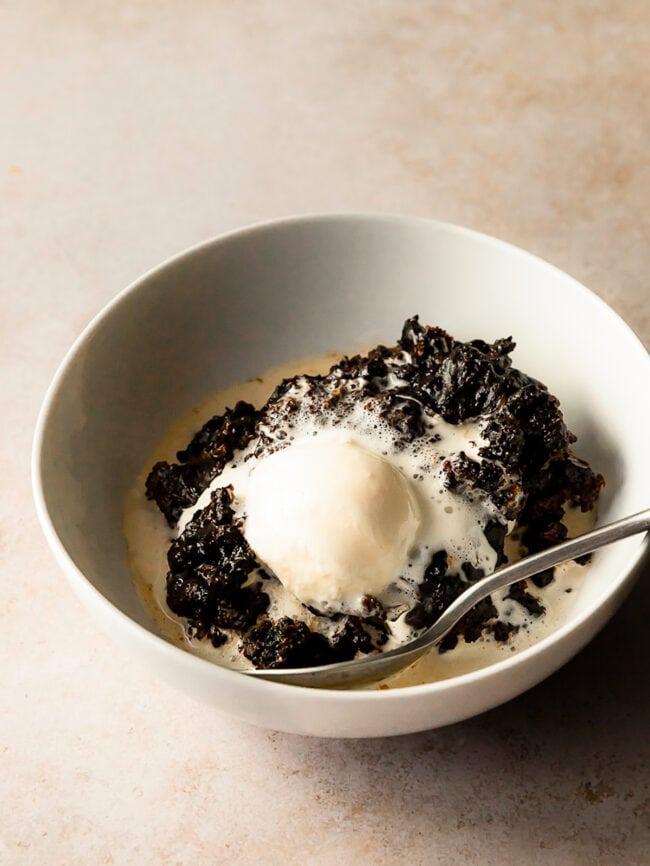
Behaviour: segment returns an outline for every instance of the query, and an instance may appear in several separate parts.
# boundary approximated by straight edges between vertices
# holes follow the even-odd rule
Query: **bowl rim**
[[[173,254],[146,271],[121,290],[94,315],[64,355],[46,391],[36,422],[31,453],[32,492],[39,522],[56,561],[82,600],[96,604],[110,617],[114,618],[136,638],[149,644],[153,650],[219,679],[241,677],[241,673],[191,653],[137,622],[106,598],[76,564],[59,537],[46,502],[43,472],[43,450],[49,417],[69,368],[88,340],[120,304],[159,274],[210,247],[225,244],[235,239],[297,224],[325,224],[345,221],[428,228],[500,249],[510,255],[529,260],[538,267],[567,281],[575,292],[602,309],[614,327],[621,331],[639,357],[640,367],[645,366],[650,380],[650,355],[632,328],[601,298],[569,274],[535,254],[509,242],[477,230],[432,218],[394,213],[353,211],[304,213],[257,221],[213,236]],[[638,536],[627,541],[633,549],[618,569],[605,594],[590,602],[576,619],[564,623],[530,646],[493,664],[459,675],[427,683],[383,689],[317,689],[247,677],[247,682],[278,697],[280,688],[284,694],[311,693],[311,699],[318,701],[354,701],[390,703],[417,695],[433,696],[479,683],[499,673],[518,668],[556,644],[560,644],[570,633],[577,631],[616,595],[630,578],[650,545],[649,536]]]

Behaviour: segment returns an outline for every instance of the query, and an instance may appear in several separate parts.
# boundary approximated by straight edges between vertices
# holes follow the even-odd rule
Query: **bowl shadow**
[[[508,850],[491,859],[476,862],[548,863],[565,856],[572,863],[643,863],[650,847],[650,693],[650,643],[647,638],[650,615],[650,556],[638,565],[639,580],[618,614],[581,653],[549,679],[513,701],[473,719],[441,729],[394,738],[371,740],[323,740],[271,734],[275,747],[291,765],[320,767],[311,777],[323,791],[335,791],[334,807],[342,819],[374,823],[376,845],[398,837],[411,840],[412,855],[428,863],[458,862],[455,856],[476,857],[507,840]]]

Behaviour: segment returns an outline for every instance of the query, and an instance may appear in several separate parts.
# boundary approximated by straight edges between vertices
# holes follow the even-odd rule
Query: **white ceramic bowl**
[[[330,215],[282,220],[237,231],[195,247],[152,270],[119,295],[86,329],[63,362],[46,397],[35,436],[33,474],[36,503],[47,540],[76,591],[103,628],[128,651],[177,686],[237,719],[279,730],[323,736],[361,737],[403,734],[456,722],[507,701],[542,680],[580,650],[613,614],[629,588],[646,542],[637,536],[601,552],[589,570],[569,618],[556,632],[526,651],[486,669],[433,684],[383,691],[318,691],[247,678],[190,655],[159,637],[138,600],[128,566],[121,523],[124,493],[172,422],[213,392],[287,360],[397,340],[403,319],[418,312],[424,322],[440,325],[461,339],[515,336],[515,365],[543,381],[559,396],[569,425],[579,436],[578,452],[608,479],[599,512],[602,523],[649,506],[650,468],[647,432],[650,428],[650,358],[633,333],[603,302],[566,274],[525,252],[475,232],[426,220],[373,215]]]

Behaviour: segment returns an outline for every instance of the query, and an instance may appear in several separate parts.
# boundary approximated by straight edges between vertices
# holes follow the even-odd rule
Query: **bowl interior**
[[[63,549],[90,582],[116,607],[146,628],[154,629],[136,596],[128,566],[122,528],[124,493],[172,422],[217,389],[249,378],[281,362],[338,350],[350,352],[378,342],[395,343],[404,319],[418,312],[423,322],[440,325],[461,339],[515,337],[515,364],[544,382],[560,399],[570,427],[579,436],[576,448],[608,480],[599,513],[602,522],[646,508],[650,458],[645,440],[649,424],[650,363],[646,352],[624,324],[603,303],[568,276],[526,253],[476,233],[427,221],[349,216],[291,220],[241,231],[196,248],[151,272],[116,299],[85,332],[62,366],[46,401],[37,448],[44,506]],[[632,539],[600,553],[582,587],[570,618],[576,618],[605,597],[620,580],[640,541]]]

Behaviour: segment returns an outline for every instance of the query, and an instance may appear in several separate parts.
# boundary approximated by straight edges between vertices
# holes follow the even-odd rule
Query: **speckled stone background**
[[[393,864],[631,864],[650,864],[650,575],[644,574],[620,614],[578,658],[532,692],[486,715],[446,729],[384,741],[319,741],[242,728],[183,698],[132,664],[97,631],[72,594],[45,546],[32,508],[29,480],[30,439],[43,392],[66,349],[91,317],[120,289],[149,267],[189,244],[251,221],[297,212],[360,209],[431,215],[501,236],[545,257],[585,282],[623,315],[649,347],[650,203],[650,4],[641,0],[518,0],[373,0],[223,0],[106,2],[7,0],[0,4],[0,357],[1,369],[0,496],[0,864],[45,864]]]

